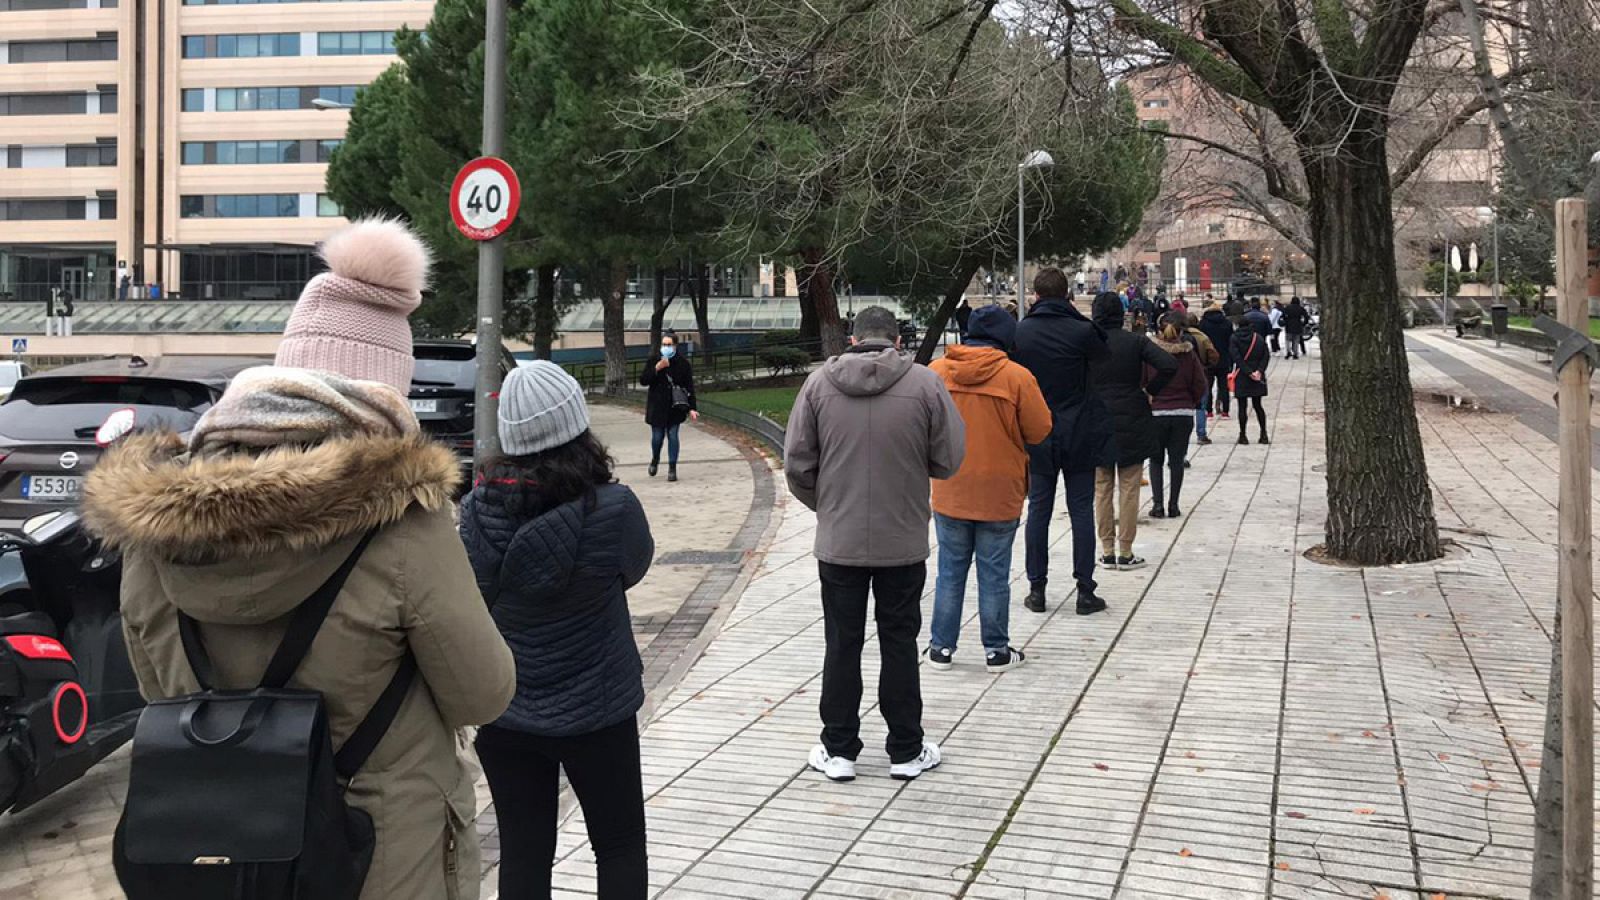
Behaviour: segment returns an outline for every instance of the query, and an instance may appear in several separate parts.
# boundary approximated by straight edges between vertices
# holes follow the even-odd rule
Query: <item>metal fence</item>
[[[698,411],[704,416],[724,424],[741,429],[766,445],[782,460],[786,435],[785,427],[760,414],[738,409],[721,403],[702,398],[697,400]]]

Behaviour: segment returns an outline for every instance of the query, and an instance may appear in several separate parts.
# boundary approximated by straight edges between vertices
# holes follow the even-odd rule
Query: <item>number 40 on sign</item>
[[[464,165],[455,178],[450,195],[451,215],[458,228],[467,238],[478,241],[488,241],[501,236],[515,220],[520,204],[520,184],[514,171],[505,161],[494,157],[480,157]]]

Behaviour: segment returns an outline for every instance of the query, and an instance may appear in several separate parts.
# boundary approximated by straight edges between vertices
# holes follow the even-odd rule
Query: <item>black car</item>
[[[474,431],[476,371],[476,347],[470,341],[417,341],[413,346],[416,363],[409,396],[412,409],[424,431],[451,448],[462,462],[463,469],[470,477],[475,443]],[[517,367],[514,357],[502,346],[500,361],[502,379]]]

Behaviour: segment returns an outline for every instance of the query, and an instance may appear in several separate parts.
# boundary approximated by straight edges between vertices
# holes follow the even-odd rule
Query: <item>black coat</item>
[[[1267,337],[1249,328],[1241,328],[1233,335],[1231,347],[1234,360],[1238,370],[1234,390],[1235,396],[1239,398],[1254,398],[1267,396],[1266,370],[1271,356]],[[1251,372],[1259,372],[1261,376],[1259,381],[1249,377]]]
[[[1089,471],[1102,464],[1111,444],[1112,432],[1108,416],[1098,394],[1090,389],[1089,364],[1107,353],[1105,332],[1080,313],[1066,298],[1046,298],[1034,305],[1029,315],[1018,324],[1013,359],[1033,373],[1054,416],[1051,438],[1029,451],[1037,464],[1071,472]]]
[[[536,735],[554,737],[586,734],[633,717],[643,704],[642,664],[633,635],[625,591],[643,579],[653,558],[654,545],[644,510],[632,492],[624,485],[599,486],[592,499],[580,499],[529,517],[514,512],[522,487],[488,480],[476,487],[460,506],[461,535],[476,574],[478,586],[516,660],[517,690],[510,706],[495,725]]]
[[[1200,319],[1200,329],[1212,342],[1219,354],[1219,360],[1216,366],[1212,368],[1212,373],[1225,373],[1232,370],[1233,362],[1231,342],[1235,330],[1232,323],[1221,309],[1213,309],[1205,312]]]
[[[1310,317],[1308,312],[1303,304],[1291,303],[1284,308],[1280,322],[1285,332],[1292,334],[1302,333],[1305,329]]]
[[[1102,302],[1097,299],[1095,306],[1095,324],[1106,330],[1108,353],[1094,362],[1090,370],[1091,381],[1114,423],[1113,449],[1100,464],[1122,466],[1140,465],[1153,456],[1157,438],[1149,398],[1149,394],[1159,394],[1178,371],[1178,361],[1147,337],[1123,330],[1123,314],[1119,303]],[[1147,364],[1157,373],[1146,385],[1144,374]]]
[[[682,424],[688,417],[688,412],[696,407],[697,398],[693,382],[692,364],[680,353],[672,358],[667,369],[659,372],[655,368],[660,359],[659,355],[652,354],[640,376],[640,384],[647,387],[646,412],[646,423],[653,427],[666,428]],[[673,408],[672,391],[673,383],[689,393],[690,410],[681,410]]]

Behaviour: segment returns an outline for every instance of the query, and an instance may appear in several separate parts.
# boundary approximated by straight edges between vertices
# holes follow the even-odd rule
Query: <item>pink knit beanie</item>
[[[429,266],[429,250],[407,226],[396,220],[370,219],[357,221],[330,236],[322,245],[319,253],[330,268],[307,283],[291,315],[276,355],[276,365],[336,373],[351,379],[389,384],[404,394],[409,392],[414,365],[412,336],[407,317],[419,305]]]

